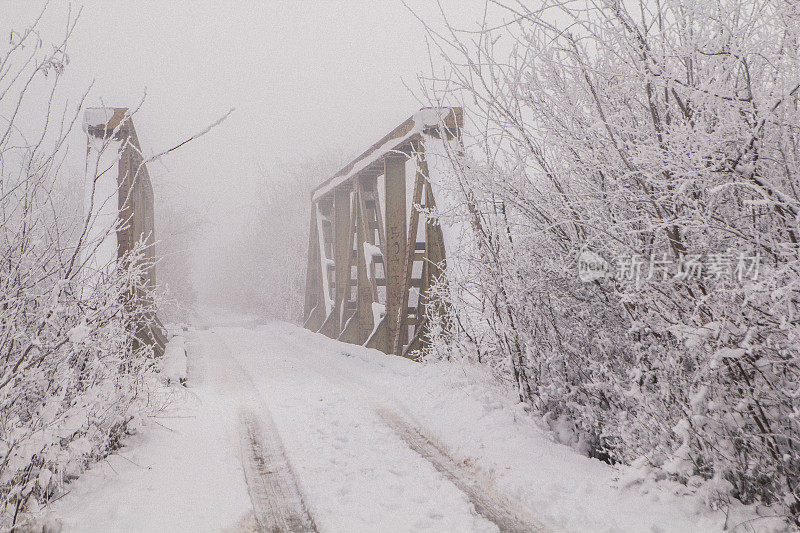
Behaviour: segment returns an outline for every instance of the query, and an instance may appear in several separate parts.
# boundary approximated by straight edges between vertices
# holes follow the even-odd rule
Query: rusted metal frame
[[[336,311],[329,313],[316,333],[320,333],[330,338],[335,339],[338,335],[338,325],[337,320],[338,316]]]
[[[408,139],[406,138],[412,132],[415,125],[413,117],[410,117],[391,132],[375,143],[368,149],[332,177],[320,184],[314,191],[314,193],[329,186],[338,178],[344,177],[353,172],[355,166],[364,161],[373,158],[384,150],[391,152],[398,149],[400,145],[405,144]],[[357,171],[348,180],[358,177],[359,174],[371,167],[368,166],[363,169]],[[385,153],[373,162],[377,166],[385,156]],[[386,144],[396,139],[397,144],[392,143],[386,148]],[[341,186],[337,184],[333,187]],[[326,190],[325,194],[329,194]],[[379,170],[377,175],[380,175]]]
[[[359,248],[362,254],[364,253],[364,242],[375,245],[375,233],[367,218],[368,212],[365,199],[366,191],[364,185],[364,179],[358,179],[355,184],[358,194],[358,200],[360,213],[359,220],[359,228],[361,232],[361,236],[359,239]],[[371,288],[372,302],[378,302],[378,295],[375,274],[374,262],[370,260],[369,274],[367,276]],[[375,195],[374,187],[370,194]],[[366,272],[366,257],[365,255],[365,274]],[[375,199],[375,205],[377,209],[377,199]]]
[[[424,323],[425,311],[425,300],[427,291],[430,285],[428,276],[430,268],[428,254],[428,226],[430,223],[430,217],[426,216],[424,232],[425,236],[425,248],[422,253],[422,261],[421,284],[419,291],[419,296],[417,306],[417,314],[418,318],[417,333],[422,329]],[[430,211],[431,207],[428,202],[428,198],[430,194],[430,185],[426,177],[425,186],[425,190],[423,194],[423,201],[426,212]]]
[[[129,254],[138,241],[144,245],[143,256],[140,260],[144,265],[143,281],[146,287],[155,288],[156,279],[155,264],[155,232],[154,195],[151,181],[132,119],[127,108],[113,108],[113,113],[104,124],[86,124],[88,137],[107,139],[112,137],[123,144],[117,164],[117,174],[115,179],[117,187],[117,265],[122,266],[133,259]],[[131,325],[135,341],[151,346],[156,356],[162,356],[167,342],[166,332],[153,306],[142,319]],[[154,303],[144,287],[132,290],[130,306],[137,302],[150,305]],[[91,147],[87,143],[87,157]]]
[[[347,306],[350,301],[352,285],[352,267],[355,265],[357,269],[358,248],[360,244],[357,233],[359,210],[358,189],[357,187],[352,191],[349,225],[349,242],[347,276],[347,285],[341,307],[341,315],[342,331],[337,340],[352,343],[358,343],[358,280],[356,280],[356,297],[355,301],[356,307],[352,313],[348,314]],[[355,241],[357,247],[354,254],[353,246]]]
[[[316,332],[320,329],[325,317],[323,313],[322,308],[323,304],[319,301],[313,308],[308,318],[304,320],[303,327],[306,329]]]
[[[316,220],[313,212],[311,212],[309,227],[308,252],[306,271],[304,309],[304,322],[308,319],[313,309],[317,303],[317,297],[316,290],[318,281],[316,275],[318,259],[317,260],[318,250],[315,245],[316,233]]]
[[[357,314],[352,314],[345,322],[340,333],[336,339],[340,341],[352,344],[359,344],[358,339],[358,318]]]
[[[430,216],[426,215],[425,220],[425,248],[423,252],[420,293],[418,301],[418,319],[417,332],[421,331],[425,322],[426,308],[427,292],[431,284],[432,275],[431,254],[438,255],[432,247],[437,243],[433,242],[441,235],[441,228]],[[428,169],[427,160],[423,159],[420,165],[424,180],[425,186],[423,202],[425,207],[425,211],[429,213],[436,208],[431,184],[428,178]],[[443,258],[443,253],[439,253],[440,258]]]
[[[374,182],[373,194],[374,198],[374,210],[376,218],[376,222],[378,231],[378,242],[372,244],[376,244],[379,248],[384,259],[386,255],[386,245],[385,247],[386,235],[381,212],[380,196],[377,189],[377,178]],[[385,268],[385,262],[384,264],[384,270]]]
[[[420,286],[420,297],[417,304],[417,326],[412,339],[406,349],[406,354],[419,343],[429,306],[428,292],[432,281],[439,273],[444,264],[444,242],[440,226],[428,218],[425,227],[425,252],[421,254],[416,251],[416,234],[403,245],[403,259],[409,247],[413,247],[411,263],[413,277],[413,263],[422,259],[422,279],[418,281],[405,275],[405,282],[400,288],[394,287],[390,276],[392,257],[390,247],[393,228],[384,228],[377,188],[373,186],[372,191],[376,230],[365,222],[369,212],[365,205],[365,200],[368,196],[366,187],[358,196],[360,224],[356,223],[356,232],[364,225],[362,238],[356,237],[360,245],[357,249],[363,256],[363,245],[369,235],[382,253],[387,299],[387,313],[371,331],[364,345],[388,352],[394,351],[393,340],[389,333],[389,315],[396,313],[398,321],[408,318],[408,307],[397,305],[396,298],[403,295],[402,291],[408,291],[409,285]],[[413,142],[423,139],[428,135],[439,138],[460,139],[463,114],[460,108],[439,109],[446,112],[435,124],[429,121],[420,114],[416,114],[385,136],[352,162],[314,190],[313,197],[314,202],[331,202],[336,189],[343,185],[355,184],[364,180],[375,180],[382,172],[386,175],[386,156],[401,152],[407,152]],[[367,323],[372,324],[372,303],[379,300],[378,285],[373,271],[370,285],[359,283],[357,313]],[[323,290],[327,290],[326,307],[333,307],[330,287],[332,282],[327,275],[327,255],[324,251],[324,243],[320,243],[319,261],[323,284],[327,283]],[[429,208],[435,205],[430,185],[426,179],[423,194],[423,201]],[[323,240],[325,231],[320,225],[318,229],[319,240]],[[359,338],[367,327],[359,321]],[[404,189],[401,195],[404,212],[406,199]],[[386,196],[388,202],[393,202],[390,191]],[[400,271],[406,272],[404,260]],[[357,267],[360,281],[363,272]],[[366,256],[363,273],[366,277]],[[385,205],[387,215],[391,210]],[[394,334],[401,330],[392,328]],[[390,225],[387,217],[386,226]]]
[[[444,240],[441,228],[438,222],[426,216],[425,237],[426,246],[423,264],[422,281],[418,305],[418,322],[414,336],[407,346],[403,355],[408,356],[423,348],[428,323],[429,291],[435,278],[439,276],[443,270],[445,261],[445,255]],[[434,210],[436,206],[435,200],[430,183],[427,179],[427,170],[425,170],[426,179],[425,194],[425,204],[427,210]]]
[[[424,335],[424,331],[423,324],[420,324],[416,329],[412,338],[409,342],[402,354],[406,358],[417,360],[418,358],[416,353],[424,347],[423,337]]]
[[[339,278],[343,262],[340,258],[341,246],[337,246],[337,241],[341,239],[341,226],[345,221],[340,212],[343,204],[341,197],[338,203],[339,207],[337,211],[336,194],[334,197],[320,200],[320,209],[322,209],[322,203],[326,202],[329,206],[331,226],[331,253],[333,257],[333,269],[327,266],[331,264],[329,260],[324,261],[325,275],[324,279],[328,281],[330,299],[326,304],[327,313],[324,321],[317,332],[333,339],[337,338],[341,332],[341,327],[339,320],[341,316],[339,310],[342,303]],[[325,251],[325,231],[321,232],[324,243],[320,250]],[[333,273],[333,280],[329,275]]]
[[[436,220],[426,216],[425,229],[425,250],[423,258],[423,268],[419,299],[417,309],[418,321],[414,336],[407,346],[403,355],[408,357],[423,347],[428,321],[429,290],[434,280],[441,274],[445,260],[445,252],[443,235],[440,226]],[[427,178],[427,165],[424,165],[423,172],[426,178],[425,183],[424,202],[426,211],[434,210],[436,206],[435,199],[430,182]]]
[[[429,218],[426,224],[426,252],[427,262],[429,266],[428,275],[427,286],[430,286],[432,280],[441,273],[444,267],[445,256],[444,240],[440,224],[437,220]],[[426,193],[426,205],[429,210],[435,210],[436,204],[432,189],[429,182]]]
[[[348,260],[352,243],[348,238],[350,207],[350,186],[334,189],[333,208],[333,228],[334,282],[334,300],[333,305],[320,332],[332,338],[337,338],[341,332],[341,311],[344,301],[345,292],[349,285],[350,273]]]
[[[419,206],[421,202],[424,182],[421,165],[424,158],[420,151],[421,143],[414,143],[414,153],[416,153],[417,165],[414,188],[411,205],[411,210],[403,264],[404,268],[402,283],[404,289],[401,296],[400,311],[397,322],[397,328],[393,341],[393,353],[402,355],[404,342],[407,335],[406,329],[408,324],[408,301],[416,249],[419,219]]]
[[[427,324],[426,314],[426,301],[428,289],[430,286],[428,276],[431,266],[428,257],[428,226],[430,223],[429,217],[425,216],[425,249],[421,256],[422,268],[419,292],[419,297],[417,300],[417,323],[414,329],[414,335],[411,339],[403,352],[403,357],[407,357],[410,359],[416,359],[420,350],[424,347],[424,337]],[[423,173],[425,175],[424,186],[425,190],[421,204],[425,207],[426,211],[431,207],[428,202],[428,199],[431,195],[431,185],[427,178],[427,164]]]
[[[356,238],[357,244],[356,255],[357,277],[357,301],[356,310],[357,330],[355,343],[362,344],[367,341],[374,326],[374,322],[372,309],[373,303],[377,301],[377,288],[374,277],[370,278],[367,271],[366,256],[364,248],[364,242],[375,238],[369,236],[369,227],[367,223],[364,197],[361,181],[357,180],[355,184],[357,211]]]
[[[377,186],[377,177],[372,178],[368,178],[372,187],[371,198],[373,205],[372,215],[374,215],[377,232],[373,228],[369,227],[369,232],[371,243],[378,247],[381,257],[381,261],[383,272],[383,285],[385,288],[386,278],[386,237],[385,228],[383,222],[381,201]],[[380,295],[377,290],[378,285],[375,267],[375,261],[371,260],[370,274],[376,288],[375,297],[376,302],[381,303]]]
[[[327,255],[325,234],[323,220],[323,203],[329,204],[332,201],[323,199],[315,203],[318,232],[318,242],[320,254],[320,266],[323,291],[324,320],[317,331],[328,336],[333,336],[333,323],[338,316],[335,311],[334,298],[331,289],[332,281],[330,275],[329,262],[330,260]]]
[[[348,239],[346,261],[346,284],[343,290],[341,309],[340,313],[341,317],[340,321],[343,327],[348,317],[346,308],[351,296],[352,278],[352,268],[355,258],[353,252],[357,211],[357,199],[355,190],[351,189],[349,196],[349,206],[348,229],[347,231]]]
[[[443,236],[439,224],[426,214],[425,219],[425,249],[422,256],[421,284],[417,306],[417,323],[413,337],[409,342],[403,354],[404,356],[409,357],[423,348],[427,325],[427,313],[428,293],[434,277],[439,270],[433,264],[444,260]],[[424,155],[420,163],[420,171],[423,177],[424,185],[424,190],[422,202],[427,213],[434,209],[436,205],[431,185],[428,176],[428,167]]]
[[[135,200],[133,193],[133,184],[131,178],[131,158],[129,142],[126,129],[119,132],[125,131],[125,136],[122,142],[123,147],[118,160],[118,175],[116,179],[118,202],[117,211],[119,224],[117,228],[117,259],[121,260],[133,249],[134,243],[135,223],[134,218]]]
[[[398,328],[402,309],[403,293],[407,290],[404,281],[404,258],[406,247],[406,182],[405,167],[407,158],[405,154],[389,154],[384,158],[385,170],[385,223],[386,239],[384,259],[384,266],[386,273],[386,311],[388,335],[387,344],[385,348],[385,353],[395,353],[392,342],[398,334]]]
[[[317,243],[319,251],[319,265],[321,276],[323,295],[323,299],[322,303],[324,307],[326,318],[330,311],[330,306],[328,302],[331,301],[331,282],[328,270],[328,259],[325,244],[325,239],[323,223],[323,216],[321,202],[315,202],[314,207],[314,211],[316,218],[318,241]]]
[[[319,247],[316,245],[319,238],[316,219],[316,206],[314,203],[310,218],[309,239],[309,251],[307,264],[306,279],[304,315],[304,327],[315,331],[319,329],[324,318],[324,297],[322,293],[322,285],[319,256]]]
[[[369,148],[350,163],[317,187],[311,194],[315,200],[321,198],[320,194],[327,195],[330,191],[331,186],[335,187],[351,181],[363,172],[375,171],[376,176],[381,174],[379,167],[384,154],[398,150],[405,144],[414,139],[419,139],[421,134],[434,136],[438,138],[442,136],[442,125],[444,130],[444,137],[450,139],[460,135],[463,124],[463,110],[459,107],[452,107],[448,108],[422,108],[420,112],[434,109],[440,112],[446,112],[446,116],[441,114],[436,122],[423,124],[421,131],[414,133],[414,129],[420,126],[417,119],[423,119],[417,112],[399,125]],[[358,165],[364,165],[360,170],[354,171]]]

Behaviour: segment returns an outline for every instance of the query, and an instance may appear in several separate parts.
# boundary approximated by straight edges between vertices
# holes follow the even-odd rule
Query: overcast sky
[[[64,96],[75,99],[93,81],[89,104],[131,108],[147,97],[134,119],[145,153],[156,153],[201,130],[232,108],[237,108],[227,121],[204,137],[149,168],[157,189],[167,182],[186,193],[192,202],[205,205],[217,223],[233,225],[241,206],[251,200],[259,168],[269,170],[307,158],[356,155],[422,106],[405,86],[417,87],[417,76],[430,70],[424,29],[400,0],[261,1],[161,0],[96,0],[70,3],[73,11],[82,6],[82,13],[70,49],[70,63],[64,79]],[[33,19],[43,3],[33,0],[0,0],[0,29],[7,35],[9,26],[21,29]],[[443,6],[459,25],[474,26],[483,14],[484,0],[442,0]],[[59,37],[70,2],[51,0],[43,28],[45,40]],[[439,24],[438,7],[433,0],[407,0],[408,5],[433,24]]]
[[[327,151],[355,153],[381,136],[421,106],[404,85],[417,86],[416,76],[430,69],[423,28],[399,0],[282,1],[278,0],[107,1],[97,0],[82,3],[83,12],[70,47],[70,63],[65,82],[76,94],[94,79],[90,103],[122,107],[136,105],[146,91],[147,97],[135,120],[145,150],[155,151],[203,128],[234,106],[237,111],[212,135],[167,158],[164,164],[187,180],[204,182],[249,178],[258,165],[269,166],[278,161]],[[3,23],[23,27],[40,8],[40,1],[0,0]],[[480,18],[484,0],[444,1],[444,7],[459,19]],[[52,0],[48,15],[48,34],[57,35],[55,23],[62,23],[70,1]],[[407,0],[423,16],[434,17],[438,9],[432,0]],[[474,16],[465,16],[465,3]],[[71,2],[74,11],[81,3]]]

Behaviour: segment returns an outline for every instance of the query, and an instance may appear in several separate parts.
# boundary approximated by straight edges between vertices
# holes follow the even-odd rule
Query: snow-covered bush
[[[795,3],[770,0],[699,2],[669,1],[642,3],[546,1],[528,9],[515,2],[503,7],[510,22],[465,33],[434,34],[450,69],[427,84],[434,104],[463,104],[470,118],[465,136],[465,154],[451,153],[452,170],[438,184],[459,207],[439,214],[450,226],[470,228],[472,246],[448,251],[448,263],[457,265],[435,292],[448,313],[433,320],[430,357],[472,357],[514,380],[522,400],[530,403],[554,426],[568,420],[580,429],[587,452],[610,461],[648,463],[687,483],[707,485],[716,495],[778,506],[794,521],[800,520],[800,246],[800,11]]]
[[[90,212],[84,217],[80,199],[71,193],[83,190],[82,176],[71,176],[63,169],[71,134],[81,112],[81,104],[73,111],[56,112],[55,90],[67,62],[66,43],[75,22],[70,19],[66,38],[50,50],[38,35],[37,24],[22,32],[13,32],[7,48],[0,56],[0,530],[19,523],[21,517],[52,497],[61,485],[82,471],[88,463],[102,457],[118,446],[138,411],[147,409],[146,370],[153,366],[152,349],[137,339],[153,318],[152,299],[143,280],[145,254],[141,243],[122,262],[100,265],[94,253],[106,236],[116,233],[115,221],[98,232],[98,218]],[[86,140],[81,135],[77,153],[84,153]]]

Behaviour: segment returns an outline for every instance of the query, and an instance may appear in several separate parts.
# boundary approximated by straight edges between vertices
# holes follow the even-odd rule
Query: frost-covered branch
[[[800,376],[800,252],[798,248],[800,172],[800,29],[800,12],[795,5],[769,0],[692,5],[676,1],[640,4],[634,14],[626,3],[553,0],[529,7],[526,2],[491,2],[504,21],[464,33],[444,19],[445,30],[429,34],[446,59],[446,69],[423,81],[423,96],[434,105],[465,105],[467,121],[464,154],[448,153],[452,169],[442,186],[462,207],[438,214],[441,221],[473,228],[471,244],[448,256],[448,265],[458,264],[434,292],[442,316],[433,317],[430,357],[472,357],[495,368],[554,427],[574,426],[574,446],[605,460],[647,464],[688,485],[709,487],[716,505],[730,497],[776,506],[792,521],[800,520],[800,431],[796,385]],[[587,256],[605,271],[583,283],[577,273]],[[743,276],[745,257],[758,258],[758,275]]]

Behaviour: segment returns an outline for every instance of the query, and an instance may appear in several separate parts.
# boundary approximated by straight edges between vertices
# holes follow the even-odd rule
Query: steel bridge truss
[[[426,139],[435,138],[459,142],[463,119],[461,108],[424,108],[405,121],[313,191],[310,226],[305,299],[305,328],[345,342],[364,345],[391,354],[410,356],[425,345],[427,291],[445,266],[445,245],[440,225],[427,214],[436,206],[429,175],[425,149]]]

